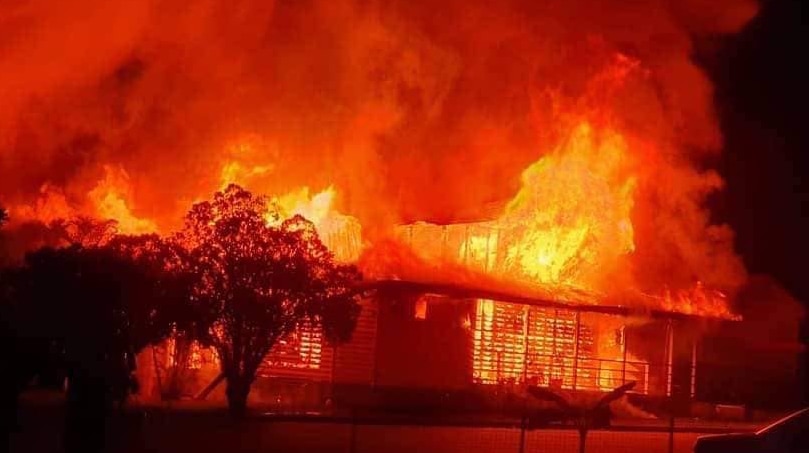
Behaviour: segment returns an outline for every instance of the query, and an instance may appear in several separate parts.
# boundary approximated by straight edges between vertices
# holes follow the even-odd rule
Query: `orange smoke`
[[[687,291],[699,282],[730,294],[744,281],[745,271],[733,249],[731,229],[713,222],[704,202],[723,184],[703,160],[721,149],[721,135],[714,112],[711,83],[692,59],[694,37],[736,32],[757,13],[751,0],[623,1],[487,1],[277,2],[242,0],[226,6],[213,2],[139,2],[84,0],[67,8],[56,0],[0,4],[0,172],[0,200],[18,221],[84,215],[116,219],[122,232],[173,231],[190,205],[231,181],[272,197],[287,211],[312,216],[324,240],[345,260],[356,260],[365,244],[378,244],[395,234],[397,226],[421,221],[438,225],[462,223],[482,230],[494,223],[508,233],[495,239],[502,250],[491,251],[494,235],[474,234],[447,253],[471,266],[546,285],[577,287],[609,294],[631,289],[661,298],[664,290]]]

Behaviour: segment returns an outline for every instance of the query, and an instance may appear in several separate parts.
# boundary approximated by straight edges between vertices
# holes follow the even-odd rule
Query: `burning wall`
[[[666,364],[662,362],[650,363],[649,358],[641,359],[628,350],[627,333],[627,320],[563,310],[534,307],[479,299],[476,303],[473,330],[473,377],[475,382],[489,384],[522,383],[544,387],[591,391],[609,391],[631,381],[637,382],[636,391],[643,394],[665,394],[665,370]],[[664,349],[666,345],[656,344],[658,348]],[[643,342],[651,343],[647,337]]]

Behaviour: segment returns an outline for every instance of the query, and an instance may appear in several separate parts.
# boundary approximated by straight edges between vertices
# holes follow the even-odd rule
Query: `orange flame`
[[[34,204],[15,207],[11,207],[14,214],[15,221],[22,222],[34,221],[48,224],[61,219],[67,220],[79,217],[87,217],[105,220],[112,220],[116,222],[115,228],[119,233],[128,234],[140,234],[157,232],[158,228],[156,223],[150,219],[136,216],[131,210],[130,203],[132,196],[129,175],[122,168],[104,165],[104,175],[86,195],[83,200],[72,200],[60,189],[47,183],[43,184],[40,190],[39,196]]]
[[[118,232],[125,234],[140,234],[156,232],[158,227],[153,221],[135,216],[131,211],[127,201],[130,197],[129,175],[122,169],[115,169],[110,166],[104,166],[105,176],[88,195],[94,206],[98,218],[116,220]]]
[[[628,158],[625,141],[621,135],[611,130],[595,131],[589,123],[583,122],[574,128],[570,136],[560,148],[531,165],[522,175],[523,187],[497,222],[504,231],[503,238],[505,249],[504,270],[515,270],[523,277],[546,284],[578,286],[597,290],[598,279],[609,271],[608,266],[635,249],[631,217],[635,178],[626,171]]]
[[[435,228],[427,224],[417,224],[410,227],[421,231],[410,242],[425,259],[435,259],[445,255],[454,256],[466,265],[498,275],[507,280],[548,288],[575,288],[592,291],[605,290],[606,279],[634,249],[634,233],[631,216],[634,203],[635,183],[626,142],[620,134],[611,129],[597,130],[584,120],[575,126],[563,144],[528,167],[522,174],[522,188],[506,206],[503,213],[494,220],[476,223],[451,225]],[[453,238],[463,236],[459,241],[456,253],[446,254],[439,251],[443,247],[452,247]]]
[[[333,206],[337,193],[332,185],[320,192],[310,196],[309,187],[304,187],[277,198],[276,201],[281,208],[282,215],[286,217],[300,215],[313,223],[321,240],[335,255],[337,259],[345,262],[356,261],[362,249],[361,228],[359,221],[355,218],[338,212]]]
[[[361,227],[357,218],[340,213],[334,206],[338,194],[334,186],[330,186],[319,192],[312,193],[309,187],[303,186],[271,199],[280,208],[281,220],[268,215],[267,222],[277,222],[299,214],[313,223],[322,241],[335,255],[337,259],[345,262],[356,261],[362,249]],[[252,165],[240,160],[229,160],[224,164],[220,173],[220,186],[224,188],[233,183],[245,186],[261,193],[267,193],[263,178],[271,175],[273,168],[272,163],[261,163]],[[246,159],[255,154],[256,145],[248,138],[229,146],[231,153]]]

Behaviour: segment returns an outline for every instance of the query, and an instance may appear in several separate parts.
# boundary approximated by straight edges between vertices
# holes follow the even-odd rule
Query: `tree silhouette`
[[[4,264],[6,258],[7,250],[5,238],[0,230],[0,267]],[[9,219],[7,211],[0,205],[0,229],[2,229],[5,224]],[[0,285],[3,283],[0,281]]]
[[[9,435],[17,417],[18,395],[27,374],[23,366],[13,366],[21,363],[26,355],[18,336],[15,332],[19,323],[14,295],[13,274],[10,269],[0,268],[0,353],[11,366],[6,368],[0,375],[0,449],[8,450]],[[7,211],[0,206],[0,229],[8,221]],[[0,250],[0,264],[4,254],[6,250]],[[0,246],[6,245],[0,241]]]
[[[319,239],[313,224],[299,216],[282,221],[278,207],[234,184],[215,194],[213,200],[195,204],[187,215],[184,229],[176,239],[189,250],[193,272],[198,278],[191,297],[208,329],[199,333],[203,342],[214,347],[218,354],[226,384],[226,394],[231,412],[234,416],[244,416],[249,391],[261,362],[278,340],[289,334],[304,320],[322,325],[327,339],[331,341],[343,341],[351,336],[359,312],[357,284],[361,277],[355,267],[337,264],[332,255]]]
[[[158,347],[157,341],[171,336],[179,344],[190,343],[184,339],[193,339],[199,328],[200,313],[194,311],[199,307],[190,303],[190,293],[194,283],[194,276],[190,273],[189,258],[187,251],[174,241],[165,240],[159,236],[154,234],[137,236],[117,236],[110,240],[107,246],[123,256],[133,260],[145,271],[143,285],[139,285],[129,297],[138,302],[130,305],[129,321],[132,325],[134,334],[133,343],[135,350],[139,351],[146,346]],[[179,374],[168,380],[169,384],[176,384],[182,380],[182,367],[174,367],[174,371]],[[176,396],[179,388],[161,388],[161,396],[168,397]]]
[[[60,218],[52,221],[48,224],[48,228],[62,243],[70,245],[77,244],[87,247],[95,247],[103,245],[115,238],[118,230],[118,222],[114,220],[101,220],[85,216],[77,216],[70,218]]]
[[[49,365],[50,339],[37,334],[42,331],[35,328],[37,324],[30,306],[22,295],[26,274],[21,268],[12,265],[15,256],[16,238],[5,231],[0,231],[0,357],[3,357],[4,367],[0,377],[0,449],[7,448],[10,432],[16,422],[19,396],[22,391],[35,375],[52,370]],[[0,230],[9,222],[8,211],[0,207]]]
[[[132,348],[137,352],[166,338],[177,331],[188,332],[195,332],[199,330],[201,313],[197,311],[198,307],[191,303],[190,296],[196,278],[191,274],[190,257],[187,251],[174,241],[166,240],[155,234],[134,236],[115,235],[103,248],[113,254],[114,258],[122,261],[133,267],[126,275],[125,294],[121,295],[127,314],[126,318],[131,337]]]
[[[105,416],[114,402],[123,403],[133,384],[132,375],[136,353],[148,344],[165,338],[176,325],[175,319],[187,300],[188,288],[182,275],[170,266],[176,247],[155,237],[120,237],[101,247],[85,247],[78,245],[60,248],[43,248],[28,254],[16,284],[16,292],[25,306],[27,336],[48,340],[50,351],[65,371],[68,381],[65,445],[67,451],[100,451],[103,447]]]
[[[0,376],[0,451],[8,447],[9,435],[17,421],[18,400],[21,392],[27,383],[34,375],[44,359],[48,343],[39,338],[25,334],[30,323],[18,296],[16,283],[21,279],[19,269],[11,268],[0,268],[0,356],[3,357],[4,366]]]

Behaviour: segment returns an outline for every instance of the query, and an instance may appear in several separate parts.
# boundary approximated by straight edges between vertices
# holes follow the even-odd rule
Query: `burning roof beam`
[[[641,317],[657,319],[719,319],[735,321],[739,318],[719,318],[662,310],[663,309],[608,305],[594,305],[588,304],[556,301],[544,298],[515,294],[503,291],[461,285],[449,283],[422,282],[399,280],[377,280],[364,282],[363,289],[379,291],[387,293],[414,294],[435,294],[457,299],[487,299],[533,306],[566,310],[588,313],[594,313],[628,317]]]

